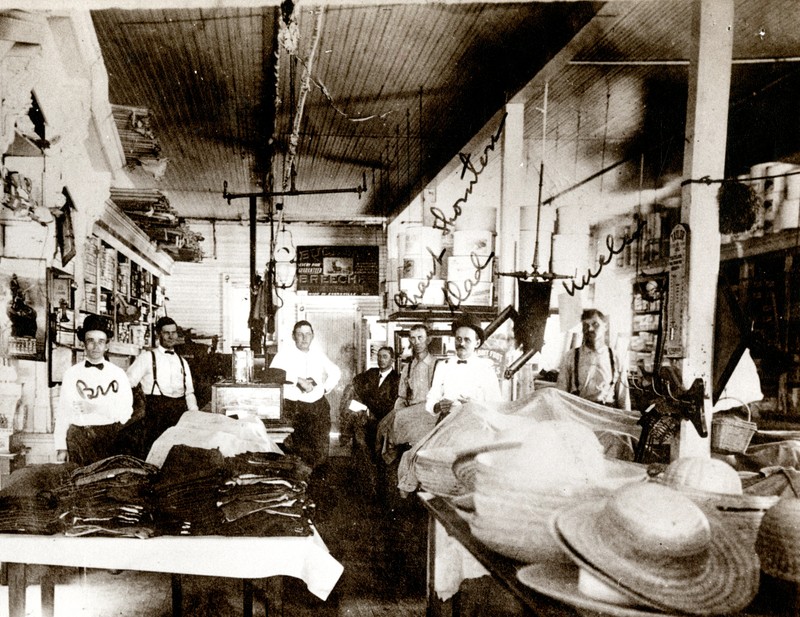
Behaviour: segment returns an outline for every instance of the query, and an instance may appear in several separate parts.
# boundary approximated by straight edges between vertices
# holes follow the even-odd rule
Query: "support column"
[[[502,144],[501,183],[498,232],[495,245],[496,259],[496,272],[511,272],[518,269],[516,262],[517,247],[520,241],[520,215],[521,207],[525,202],[524,103],[510,103],[505,106],[506,117]],[[503,311],[506,307],[515,305],[516,279],[508,277],[499,277],[496,285],[498,311]],[[510,400],[513,392],[513,380],[502,379],[500,385],[504,400]]]
[[[683,174],[684,181],[708,177],[715,179],[724,178],[728,113],[730,93],[734,8],[734,0],[694,0],[693,23]],[[704,380],[706,390],[704,404],[707,427],[710,434],[713,367],[714,321],[720,250],[717,193],[720,185],[689,182],[683,186],[681,219],[690,229],[689,274],[683,308],[683,326],[686,333],[684,358],[681,363],[683,387],[687,389],[698,376]],[[690,422],[684,420],[681,427],[677,456],[710,456],[710,439],[701,439]]]
[[[524,103],[514,103],[505,105],[506,116],[503,137],[499,228],[495,245],[497,267],[498,271],[509,272],[526,267],[518,268],[516,262],[516,247],[519,242],[520,210],[522,205],[531,203],[531,196],[526,200],[524,181],[525,177],[524,136]],[[514,303],[515,293],[515,278],[501,277],[497,286],[498,300],[498,307],[501,311],[507,306]]]

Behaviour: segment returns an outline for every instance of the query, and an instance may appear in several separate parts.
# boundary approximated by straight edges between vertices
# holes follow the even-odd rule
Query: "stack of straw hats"
[[[748,547],[753,548],[761,522],[767,510],[779,500],[778,496],[743,494],[741,480],[737,471],[727,463],[719,459],[704,457],[686,457],[677,459],[670,464],[658,480],[683,494],[708,513],[716,514],[723,523],[739,533]]]
[[[565,552],[596,583],[606,590],[603,600],[618,596],[635,605],[650,607],[666,612],[700,615],[714,615],[734,613],[744,609],[757,594],[759,583],[759,562],[755,553],[741,542],[739,536],[713,516],[709,516],[685,495],[663,484],[651,482],[626,484],[606,498],[583,502],[557,512],[550,520],[550,531]],[[597,588],[586,585],[581,591],[585,594],[595,593]]]
[[[470,520],[471,533],[489,548],[506,556],[528,563],[543,559],[565,559],[564,554],[548,531],[547,522],[555,510],[585,499],[608,493],[612,485],[646,479],[645,470],[639,466],[618,462],[612,463],[603,458],[602,447],[593,432],[587,426],[571,421],[543,421],[527,434],[525,443],[519,446],[480,453],[475,458],[474,483],[474,513]]]

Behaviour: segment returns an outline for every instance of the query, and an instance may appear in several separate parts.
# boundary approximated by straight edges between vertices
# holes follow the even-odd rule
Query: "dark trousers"
[[[156,395],[146,395],[146,408],[144,420],[144,430],[145,434],[142,459],[146,457],[155,440],[169,428],[176,425],[183,413],[187,411],[186,397],[171,397]]]
[[[325,396],[313,403],[287,400],[284,401],[284,412],[294,432],[284,441],[284,450],[288,453],[295,454],[313,468],[327,462],[329,447],[329,438],[331,426],[330,406]]]
[[[69,425],[66,438],[69,461],[81,466],[85,466],[120,453],[117,448],[118,437],[122,425],[118,422],[107,425],[85,426]]]

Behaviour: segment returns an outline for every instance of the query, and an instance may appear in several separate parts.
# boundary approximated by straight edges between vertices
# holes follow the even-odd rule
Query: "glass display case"
[[[262,420],[267,425],[286,425],[283,410],[283,386],[279,384],[257,383],[236,383],[230,379],[213,384],[212,388],[211,411],[229,416],[244,417],[256,417]]]

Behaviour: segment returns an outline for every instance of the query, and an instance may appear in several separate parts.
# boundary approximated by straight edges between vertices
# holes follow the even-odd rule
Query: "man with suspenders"
[[[588,400],[605,405],[627,410],[631,408],[627,376],[621,361],[607,344],[607,328],[605,315],[597,309],[588,309],[583,311],[581,318],[583,335],[583,341],[581,346],[566,353],[560,367],[558,381],[559,388]]]
[[[144,425],[145,432],[143,453],[145,457],[153,443],[163,432],[177,423],[183,413],[188,410],[198,410],[190,368],[186,360],[174,351],[174,347],[178,340],[177,324],[172,318],[165,316],[156,321],[155,328],[159,343],[153,350],[142,352],[128,369],[127,374],[132,387],[141,384],[146,399]]]

